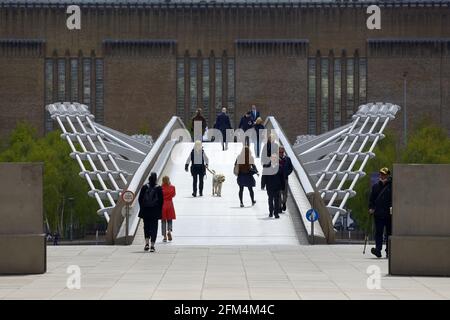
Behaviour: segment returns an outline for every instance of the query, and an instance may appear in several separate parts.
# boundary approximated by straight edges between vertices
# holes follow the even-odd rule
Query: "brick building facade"
[[[234,126],[254,102],[264,116],[275,115],[291,139],[300,134],[318,134],[345,123],[359,104],[369,101],[385,101],[403,105],[403,76],[406,72],[408,116],[410,123],[426,114],[450,132],[450,1],[309,1],[305,0],[275,1],[220,0],[215,1],[161,0],[80,0],[76,1],[30,0],[0,0],[0,137],[9,133],[21,119],[30,121],[41,134],[53,127],[44,110],[45,104],[56,101],[78,101],[89,105],[98,122],[127,133],[135,133],[146,127],[155,138],[173,114],[188,120],[200,106],[212,127],[217,112],[223,105],[229,108]],[[69,30],[66,26],[67,6],[75,3],[81,6],[81,30]],[[366,26],[368,4],[377,4],[381,9],[381,30],[369,30]],[[392,126],[401,131],[402,120],[397,119]]]

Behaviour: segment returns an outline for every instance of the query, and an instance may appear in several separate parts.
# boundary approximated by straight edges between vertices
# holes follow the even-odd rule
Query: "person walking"
[[[192,196],[195,197],[197,196],[197,180],[198,182],[199,195],[203,197],[203,181],[206,174],[206,168],[208,165],[208,158],[205,153],[202,147],[202,143],[200,140],[196,140],[194,146],[185,164],[185,170],[187,173],[190,162],[192,162],[190,171],[193,178],[193,191]]]
[[[257,109],[255,104],[254,103],[251,107],[250,113],[251,111],[251,117],[253,122],[257,122],[255,121],[260,117],[260,113]]]
[[[392,179],[388,168],[384,167],[379,170],[379,181],[373,185],[370,195],[369,206],[369,214],[373,215],[375,227],[375,240],[376,246],[370,250],[372,254],[379,258],[383,255],[381,253],[382,249],[384,228],[386,230],[387,239],[386,244],[386,258],[388,255],[388,241],[391,234],[392,228],[391,210],[392,206]]]
[[[251,111],[248,111],[241,119],[240,121],[239,128],[243,130],[244,132],[244,133],[253,128],[254,124],[254,122],[251,117]],[[245,138],[245,145],[248,146],[250,142],[249,138],[247,135]]]
[[[206,120],[202,115],[202,109],[198,108],[196,114],[191,120],[191,133],[194,139],[193,138],[194,141],[198,140],[203,141],[203,137],[206,131],[207,124]],[[201,133],[199,132],[195,132],[195,123],[201,123]]]
[[[254,129],[256,131],[256,135],[255,150],[255,154],[256,158],[259,158],[260,154],[260,150],[261,144],[263,140],[263,133],[265,128],[263,124],[263,121],[261,117],[258,117],[255,122]]]
[[[246,186],[249,191],[251,199],[253,205],[255,204],[253,186],[255,188],[256,182],[253,176],[254,174],[258,174],[258,171],[254,163],[254,159],[250,153],[250,150],[248,146],[244,146],[240,154],[236,160],[234,166],[234,172],[237,177],[237,181],[239,188],[239,193],[240,207],[244,207],[243,200],[243,191]]]
[[[167,240],[172,241],[173,224],[173,220],[175,220],[176,216],[174,206],[172,199],[176,196],[176,191],[175,186],[172,185],[168,176],[164,176],[162,179],[162,189],[164,202],[163,203],[161,224],[163,239],[164,242],[167,242]]]
[[[150,248],[150,252],[155,252],[155,243],[157,238],[158,226],[158,222],[162,215],[163,199],[163,195],[162,188],[157,183],[157,174],[153,171],[150,175],[148,184],[143,185],[140,191],[138,201],[140,206],[140,210],[138,216],[143,219],[144,225],[145,245],[144,250],[149,251],[149,239],[151,244]]]
[[[271,162],[271,155],[274,153],[278,153],[279,151],[279,145],[276,141],[276,137],[274,133],[271,133],[268,137],[266,143],[262,149],[261,154],[261,162],[263,166],[270,166]]]
[[[226,138],[226,130],[228,129],[232,129],[229,116],[228,116],[226,112],[227,112],[226,107],[222,108],[222,112],[217,116],[214,128],[220,130],[220,131],[222,135],[222,145],[223,151],[229,148],[228,147],[228,146]]]
[[[280,194],[284,187],[284,177],[283,172],[279,164],[279,156],[277,153],[273,153],[270,158],[271,160],[270,165],[263,166],[263,175],[261,181],[261,188],[263,191],[266,187],[268,197],[269,217],[273,217],[274,215],[277,220],[279,218],[280,206]]]
[[[288,195],[288,178],[291,173],[292,173],[293,169],[293,167],[291,159],[286,154],[284,146],[280,146],[279,149],[279,160],[280,170],[282,171],[284,179],[283,180],[283,186],[282,190],[280,194],[281,202],[281,208],[280,213],[283,213],[283,211],[286,211],[286,206]]]

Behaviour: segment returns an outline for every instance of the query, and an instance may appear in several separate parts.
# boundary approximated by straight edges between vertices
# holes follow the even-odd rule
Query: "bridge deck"
[[[203,197],[192,197],[192,178],[190,174],[184,171],[184,164],[193,146],[193,143],[180,143],[174,149],[164,171],[164,175],[168,175],[175,186],[177,193],[174,202],[177,218],[174,222],[173,243],[179,245],[298,245],[307,243],[306,236],[302,233],[302,229],[294,225],[289,206],[287,211],[278,219],[268,218],[267,192],[260,189],[260,177],[255,177],[256,181],[255,196],[256,204],[252,207],[248,191],[244,190],[244,208],[240,208],[236,178],[233,173],[233,164],[242,147],[242,143],[229,143],[228,151],[222,151],[221,143],[204,143],[204,150],[210,161],[210,168],[225,175],[226,179],[222,189],[222,197],[212,196],[212,175],[208,173],[204,185]],[[134,243],[135,244],[144,244],[144,239],[142,224],[141,222]],[[261,167],[260,160],[256,158],[256,165],[261,173]],[[162,242],[159,228],[158,242]]]

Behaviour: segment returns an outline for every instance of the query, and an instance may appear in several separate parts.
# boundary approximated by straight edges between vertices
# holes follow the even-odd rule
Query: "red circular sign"
[[[133,202],[135,196],[133,192],[129,190],[125,190],[121,195],[122,200],[126,203],[129,204]]]

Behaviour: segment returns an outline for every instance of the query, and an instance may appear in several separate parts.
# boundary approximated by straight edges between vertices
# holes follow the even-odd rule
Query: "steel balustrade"
[[[395,118],[396,113],[401,109],[398,105],[387,103],[370,103],[359,106],[357,113],[353,117],[353,122],[347,131],[343,125],[342,130],[334,129],[337,133],[332,136],[325,134],[307,139],[302,149],[302,142],[293,147],[297,152],[296,154],[300,160],[309,159],[304,164],[309,174],[315,181],[315,186],[319,189],[321,196],[326,203],[330,213],[333,217],[333,225],[342,213],[346,213],[345,207],[349,198],[355,195],[354,188],[358,180],[365,175],[364,169],[369,159],[375,156],[373,151],[379,140],[384,138],[383,133],[389,121]],[[363,161],[358,169],[353,170],[358,160]],[[345,183],[351,181],[350,186],[343,190]],[[368,150],[364,151],[371,140],[372,142]],[[336,151],[329,152],[330,148],[336,148]],[[324,165],[326,158],[330,160]]]

